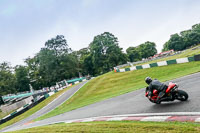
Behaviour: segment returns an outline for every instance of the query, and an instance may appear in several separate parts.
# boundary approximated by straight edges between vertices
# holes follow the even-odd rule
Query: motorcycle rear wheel
[[[188,99],[188,95],[185,91],[181,90],[178,90],[177,93],[178,96],[177,97],[178,100],[182,101],[186,101]]]

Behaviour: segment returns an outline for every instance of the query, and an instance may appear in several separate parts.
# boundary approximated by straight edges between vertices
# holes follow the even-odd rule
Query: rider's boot
[[[161,104],[159,103],[163,100],[163,96],[166,94],[164,92],[160,92],[157,98],[156,103],[159,104]]]

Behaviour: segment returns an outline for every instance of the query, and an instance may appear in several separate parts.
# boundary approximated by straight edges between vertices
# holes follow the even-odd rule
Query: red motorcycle
[[[188,95],[185,91],[181,90],[178,90],[178,85],[175,83],[170,82],[167,89],[166,88],[165,94],[162,98],[160,102],[159,103],[155,102],[157,101],[157,99],[159,92],[157,90],[153,90],[153,92],[152,96],[147,95],[149,94],[149,89],[147,86],[145,95],[151,102],[159,104],[163,101],[174,101],[176,99],[182,101],[186,101],[188,99]]]

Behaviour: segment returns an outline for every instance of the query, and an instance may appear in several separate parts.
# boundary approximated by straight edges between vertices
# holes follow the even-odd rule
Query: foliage
[[[0,64],[0,96],[8,94],[15,93],[16,91],[15,87],[16,81],[16,79],[13,73],[12,72],[12,68],[9,63],[5,62],[4,62]]]
[[[62,35],[57,35],[56,37],[49,40],[45,43],[46,48],[50,50],[53,50],[54,51],[56,56],[57,56],[68,53],[71,49],[68,48],[68,45],[66,40],[64,36]]]
[[[200,43],[200,24],[196,24],[194,25],[193,25],[191,29],[179,32],[181,33],[179,34],[177,34],[177,33],[170,36],[170,39],[164,44],[162,52],[163,51],[174,49],[176,51],[178,51],[183,50],[190,47],[194,45],[196,45]]]
[[[73,54],[67,53],[72,50],[68,47],[68,46],[65,39],[63,35],[59,35],[55,37],[57,38],[53,38],[45,43],[45,47],[40,50],[33,58],[30,58],[26,59],[26,63],[28,66],[30,78],[32,82],[34,89],[41,89],[41,87],[51,86],[57,84],[55,83],[64,79],[67,79],[78,76],[78,68],[77,70],[78,63],[77,59]]]
[[[28,91],[31,89],[29,88],[30,80],[28,78],[28,71],[27,67],[19,65],[20,66],[16,66],[15,69],[16,84],[16,88],[18,92],[21,92]]]
[[[130,63],[131,62],[135,62],[141,60],[143,58],[147,58],[153,56],[157,53],[156,44],[154,42],[150,42],[148,41],[144,43],[139,45],[138,47],[131,47],[127,48],[127,50],[126,51],[129,58]]]
[[[140,45],[139,46],[138,48],[141,54],[142,58],[147,58],[153,56],[157,53],[156,44],[154,42],[150,42],[148,41]]]
[[[112,70],[116,66],[127,63],[127,61],[135,62],[140,60],[143,58],[148,58],[155,55],[157,53],[156,44],[153,42],[148,41],[143,43],[136,47],[129,47],[126,51],[127,54],[123,53],[123,50],[119,46],[118,38],[113,35],[114,34],[107,32],[102,33],[102,34],[95,36],[93,40],[88,47],[81,49],[77,51],[73,51],[68,47],[67,41],[63,35],[58,35],[46,41],[45,44],[38,53],[36,53],[34,57],[28,57],[25,61],[26,66],[16,66],[14,72],[12,67],[10,67],[9,63],[5,63],[0,64],[0,95],[4,95],[6,94],[29,90],[28,84],[32,85],[34,89],[40,89],[43,87],[47,87],[57,84],[55,83],[64,79],[69,79],[80,76],[84,76],[89,74],[95,76],[103,74]],[[191,29],[179,32],[181,34],[175,34],[171,35],[169,40],[165,43],[163,47],[163,51],[173,49],[176,51],[183,50],[192,46],[200,43],[200,24],[194,24]]]
[[[124,54],[118,44],[118,39],[112,34],[108,32],[104,32],[103,34],[95,36],[93,40],[90,44],[89,47],[90,51],[90,55],[88,55],[92,57],[87,57],[87,63],[85,64],[91,64],[91,66],[85,66],[87,67],[91,67],[92,65],[93,69],[92,67],[93,72],[89,74],[93,74],[93,75],[105,73],[113,69],[113,67],[114,67],[120,64],[126,63],[127,59],[126,55]],[[88,61],[88,59],[91,59],[91,62]]]

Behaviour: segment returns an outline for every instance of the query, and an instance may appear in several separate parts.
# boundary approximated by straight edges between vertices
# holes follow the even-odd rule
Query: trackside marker
[[[94,120],[95,121],[106,121],[111,118],[113,117],[101,117]]]
[[[166,121],[174,121],[187,122],[185,121],[190,122],[195,122],[198,117],[199,119],[199,116],[173,116],[169,117]]]
[[[143,117],[133,116],[129,116],[124,119],[123,120],[135,121],[139,121],[144,118],[147,118],[145,116]]]
[[[94,118],[87,118],[82,121],[83,122],[91,122],[95,120]]]
[[[141,121],[157,121],[161,122],[162,121],[167,121],[165,120],[171,116],[150,116],[152,117],[147,117],[140,120]]]
[[[114,117],[107,120],[108,121],[120,121],[128,117]]]

